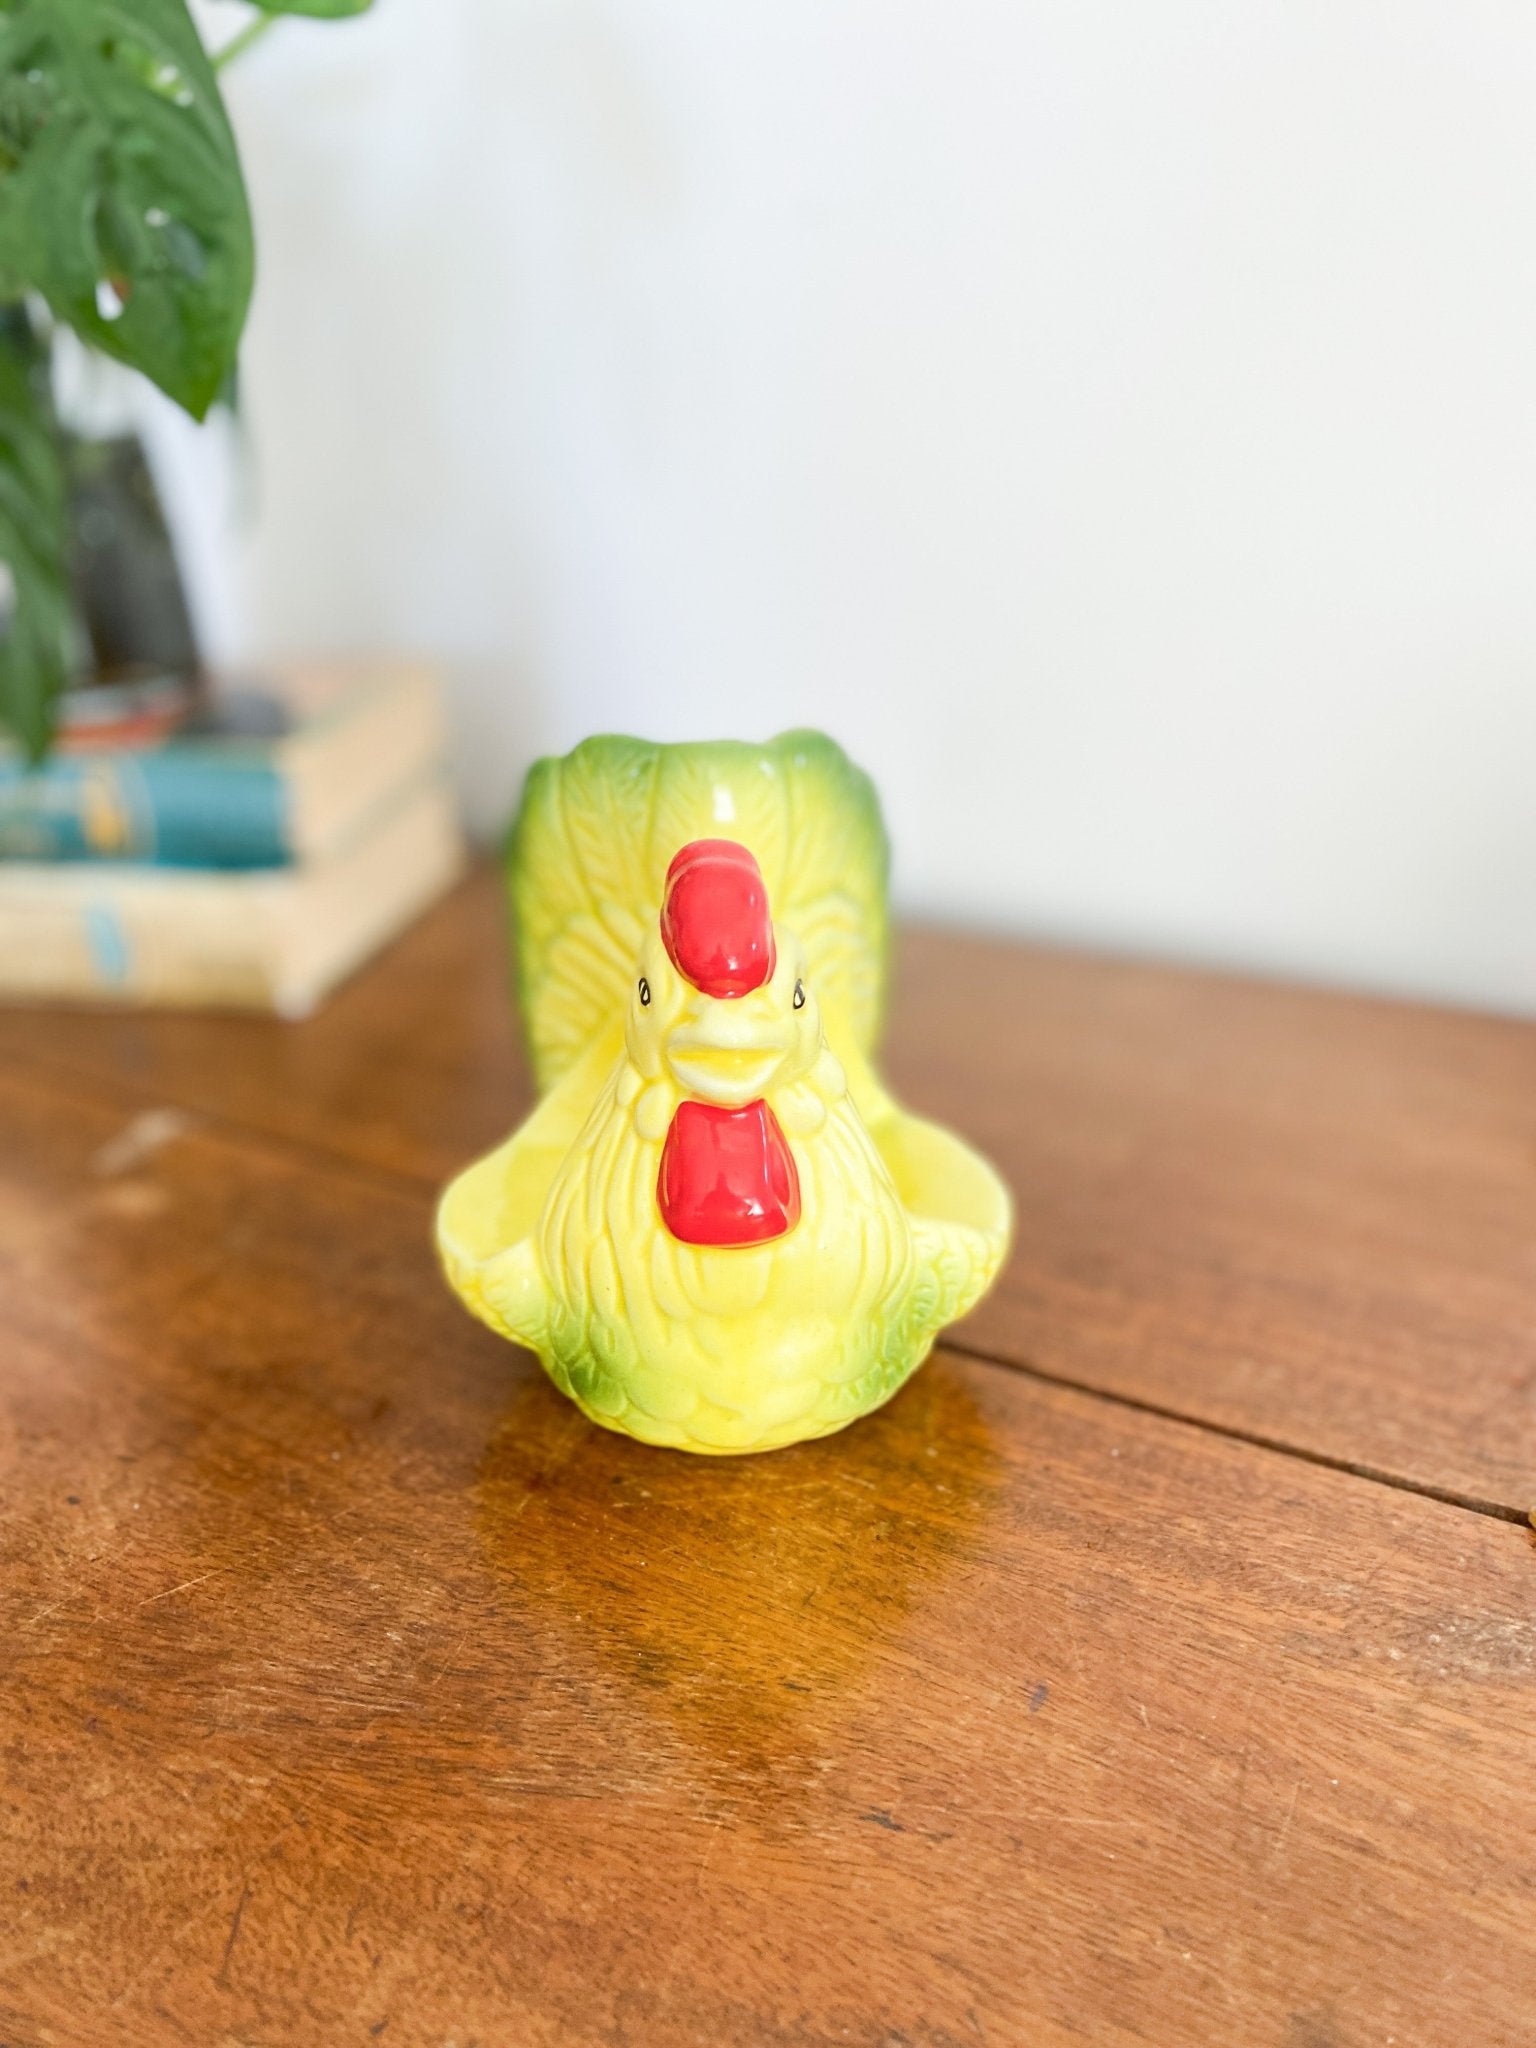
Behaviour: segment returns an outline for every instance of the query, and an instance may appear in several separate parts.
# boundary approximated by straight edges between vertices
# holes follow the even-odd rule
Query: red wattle
[[[781,1127],[764,1099],[734,1110],[690,1100],[679,1102],[663,1147],[656,1193],[663,1221],[673,1236],[686,1243],[715,1246],[741,1246],[773,1240],[793,1228],[800,1218],[801,1200],[797,1169]]]

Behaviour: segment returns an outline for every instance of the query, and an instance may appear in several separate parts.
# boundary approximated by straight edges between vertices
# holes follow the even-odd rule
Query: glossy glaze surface
[[[801,1211],[799,1179],[792,1152],[771,1109],[761,1099],[736,1109],[685,1099],[675,1111],[662,1152],[656,1191],[662,1223],[680,1242],[728,1247],[772,1241],[797,1226]]]
[[[871,785],[823,735],[793,734],[764,747],[596,741],[534,770],[511,847],[524,1017],[545,1090],[534,1112],[504,1146],[457,1177],[439,1209],[438,1242],[449,1279],[478,1317],[538,1354],[554,1381],[594,1419],[656,1444],[715,1454],[766,1450],[839,1429],[887,1399],[925,1358],[939,1330],[972,1307],[995,1273],[1008,1241],[1010,1200],[996,1174],[959,1139],[906,1114],[873,1068],[884,971],[886,845]]]

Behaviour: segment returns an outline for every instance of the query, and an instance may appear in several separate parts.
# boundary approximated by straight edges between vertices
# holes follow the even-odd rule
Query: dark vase
[[[195,633],[170,531],[141,440],[127,432],[96,439],[72,433],[66,437],[71,533],[71,580],[77,626],[77,685],[118,685],[152,677],[192,682],[201,667]]]

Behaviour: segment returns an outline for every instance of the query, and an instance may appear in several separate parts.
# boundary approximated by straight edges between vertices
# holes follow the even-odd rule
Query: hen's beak
[[[666,1059],[675,1079],[687,1096],[727,1107],[739,1107],[762,1096],[788,1051],[784,1039],[774,1031],[730,1015],[720,1005],[720,1013],[705,1022],[684,1024],[671,1034],[666,1046]]]

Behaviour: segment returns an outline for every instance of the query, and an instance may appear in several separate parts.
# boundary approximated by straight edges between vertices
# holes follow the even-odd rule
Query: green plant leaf
[[[238,157],[217,85],[183,0],[0,0],[0,297],[39,291],[55,313],[99,349],[143,372],[196,418],[204,416],[233,366],[250,295],[253,270],[252,230]]]
[[[357,15],[369,10],[373,0],[250,0],[262,13],[296,15],[325,19],[338,19]]]
[[[0,561],[6,570],[7,598],[0,630],[0,726],[10,727],[34,760],[41,757],[52,735],[52,705],[65,682],[70,611],[67,569],[66,485],[62,450],[48,389],[46,352],[34,338],[25,309],[14,305],[0,311]]]

